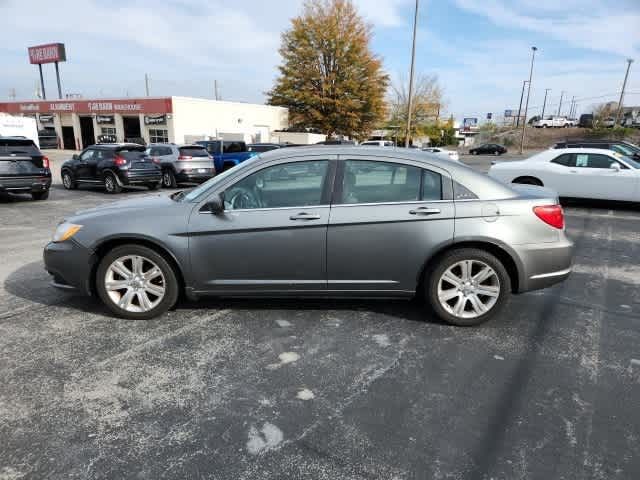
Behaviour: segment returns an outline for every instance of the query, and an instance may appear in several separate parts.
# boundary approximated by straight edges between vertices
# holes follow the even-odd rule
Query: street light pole
[[[528,109],[532,79],[533,70],[536,51],[538,47],[532,46],[532,54],[530,72],[529,82],[526,100],[525,107],[524,116],[522,126],[522,131],[520,147],[520,154],[524,153],[523,152],[524,143],[525,139],[526,121]]]
[[[560,116],[562,104],[563,98],[565,91],[561,91],[560,103],[559,104],[557,116]]]
[[[545,90],[545,94],[542,111],[541,115],[541,119],[544,119],[544,117],[546,106],[548,92],[552,90],[548,88],[546,89]]]
[[[621,93],[620,98],[618,104],[618,109],[616,117],[615,125],[618,125],[620,116],[622,112],[624,95],[625,93],[628,77],[631,65],[634,60],[628,57],[627,61],[628,63],[625,75]]]
[[[522,89],[521,96],[516,123],[516,127],[520,127],[520,121],[522,110],[522,105],[524,97],[524,93],[526,85],[528,81],[524,79]]]
[[[407,119],[405,143],[405,147],[409,148],[409,140],[411,129],[411,119],[413,107],[413,86],[414,76],[415,54],[416,36],[418,12],[419,4],[419,0],[415,0],[415,7],[413,31],[412,52],[411,57],[410,74],[408,98],[408,106]]]

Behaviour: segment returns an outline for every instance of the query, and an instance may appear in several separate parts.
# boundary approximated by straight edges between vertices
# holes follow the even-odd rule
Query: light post
[[[411,60],[408,99],[408,106],[407,119],[405,143],[405,147],[409,148],[409,140],[411,128],[411,120],[413,105],[413,86],[414,76],[415,54],[416,35],[419,0],[415,0],[414,24],[413,29],[413,38]]]
[[[519,105],[518,114],[516,121],[516,127],[517,129],[520,125],[520,121],[522,110],[522,106],[526,84],[528,83],[528,80],[524,80],[522,88],[521,97]]]
[[[561,91],[561,95],[558,109],[557,116],[560,116],[561,112],[562,103],[564,94],[566,93],[565,91]]]
[[[520,154],[523,154],[523,149],[525,138],[526,121],[528,109],[532,79],[535,56],[538,47],[532,46],[532,54],[530,72],[528,88],[525,106],[524,116],[522,126],[522,131],[520,147]]]
[[[552,90],[548,88],[546,89],[545,90],[545,94],[542,111],[541,116],[541,120],[544,120],[544,116],[545,112],[548,93],[548,92]]]
[[[628,57],[627,61],[628,63],[625,75],[621,93],[620,98],[618,104],[618,109],[616,117],[615,125],[618,126],[620,116],[622,112],[623,105],[623,101],[626,87],[629,73],[631,65],[634,60]]]

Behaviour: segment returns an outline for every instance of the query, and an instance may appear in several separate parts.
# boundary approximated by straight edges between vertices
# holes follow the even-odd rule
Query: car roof
[[[129,142],[125,143],[121,143],[105,143],[90,145],[90,147],[94,147],[106,149],[112,149],[124,147],[144,147],[144,145]]]
[[[524,160],[545,160],[549,158],[554,158],[563,154],[568,153],[578,154],[583,153],[602,154],[615,157],[618,154],[612,150],[596,148],[578,147],[572,148],[555,148],[549,149],[534,155]]]

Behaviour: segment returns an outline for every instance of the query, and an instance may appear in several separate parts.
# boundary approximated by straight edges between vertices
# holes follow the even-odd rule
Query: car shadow
[[[436,316],[431,313],[421,300],[344,299],[266,298],[228,298],[208,297],[193,302],[183,298],[171,309],[179,314],[181,311],[230,309],[311,311],[316,310],[342,310],[363,311],[390,316],[409,321],[443,324]],[[67,307],[76,309],[85,313],[96,314],[116,318],[96,297],[90,297],[54,288],[51,284],[51,278],[45,270],[42,261],[36,261],[22,266],[7,276],[4,283],[4,289],[10,294],[38,305]]]

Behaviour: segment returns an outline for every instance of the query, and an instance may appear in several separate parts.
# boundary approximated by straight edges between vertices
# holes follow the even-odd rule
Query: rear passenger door
[[[327,237],[327,270],[329,290],[351,292],[381,291],[414,293],[424,263],[434,250],[451,241],[453,237],[454,217],[454,205],[451,192],[451,180],[446,172],[436,167],[403,162],[390,158],[375,158],[351,157],[338,162],[338,171],[332,204]]]

